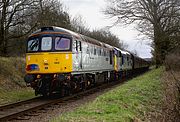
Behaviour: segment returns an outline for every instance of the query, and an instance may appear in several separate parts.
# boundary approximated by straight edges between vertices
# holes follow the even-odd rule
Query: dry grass
[[[165,61],[166,72],[164,72],[164,74],[162,78],[163,83],[164,87],[164,97],[163,101],[164,101],[163,111],[163,115],[166,121],[173,122],[180,121],[180,51],[179,49],[175,49],[167,55]]]
[[[165,92],[164,99],[164,118],[169,121],[175,122],[176,121],[180,121],[180,51],[179,49],[175,49],[173,52],[169,53],[170,54],[166,56],[165,64],[166,70],[163,77],[164,91]]]
[[[25,87],[25,84],[23,78],[25,74],[25,60],[22,58],[10,57],[8,58],[4,57],[0,57],[0,81],[1,89],[3,89],[8,90],[8,91],[16,88],[20,88]]]
[[[164,95],[163,102],[164,100],[163,109],[163,116],[165,117],[163,117],[165,121],[172,122],[179,122],[180,120],[180,81],[177,79],[180,79],[180,71],[174,71],[173,70],[165,72],[162,78],[163,83],[164,87]]]

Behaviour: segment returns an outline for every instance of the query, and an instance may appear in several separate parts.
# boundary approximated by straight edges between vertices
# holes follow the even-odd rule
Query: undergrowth
[[[18,57],[0,57],[0,105],[9,103],[10,102],[15,102],[20,100],[27,99],[34,96],[34,94],[32,90],[27,88],[25,82],[24,83],[25,67],[25,62],[24,58]]]

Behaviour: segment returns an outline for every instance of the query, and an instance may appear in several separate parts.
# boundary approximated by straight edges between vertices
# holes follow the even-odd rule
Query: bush
[[[180,71],[180,51],[178,47],[177,49],[176,49],[168,54],[165,59],[165,63],[166,71],[170,70],[179,71]]]
[[[165,115],[164,115],[167,121],[180,121],[180,87],[180,48],[176,48],[166,56],[165,63],[166,71],[168,71],[164,73],[164,81],[163,83],[165,91],[164,101],[165,103],[165,108],[164,106],[165,112],[164,110]]]

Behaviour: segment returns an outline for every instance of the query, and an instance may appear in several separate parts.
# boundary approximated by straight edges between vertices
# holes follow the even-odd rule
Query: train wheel
[[[66,96],[65,95],[65,89],[62,87],[61,86],[60,95],[62,97]]]
[[[50,96],[50,93],[48,92],[43,92],[42,94],[43,98],[44,96],[45,98]]]

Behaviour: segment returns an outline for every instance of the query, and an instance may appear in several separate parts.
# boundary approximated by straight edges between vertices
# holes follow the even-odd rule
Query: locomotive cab
[[[43,35],[39,36],[33,36],[28,39],[27,44],[26,64],[26,72],[29,74],[39,74],[54,73],[58,73],[71,72],[72,68],[70,64],[72,64],[72,55],[71,57],[72,51],[71,52],[72,39],[69,37],[64,37],[60,35]]]
[[[51,28],[43,28],[38,31],[34,33],[28,38],[26,48],[27,46],[26,53],[26,75],[24,79],[27,84],[35,89],[36,94],[40,94],[39,93],[44,95],[48,93],[48,88],[44,85],[49,85],[60,86],[63,82],[61,81],[66,81],[66,79],[70,79],[70,74],[72,71],[72,42],[73,38],[68,33],[62,32],[56,32]],[[54,84],[53,85],[53,81],[59,81]],[[58,83],[59,85],[56,84]]]

